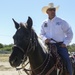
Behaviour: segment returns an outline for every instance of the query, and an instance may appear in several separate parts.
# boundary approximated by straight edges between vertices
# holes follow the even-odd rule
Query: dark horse
[[[22,63],[24,59],[26,59],[27,56],[29,59],[30,66],[32,71],[30,75],[57,75],[57,69],[55,69],[55,63],[52,56],[48,53],[45,51],[44,50],[44,49],[40,42],[39,42],[37,34],[36,34],[32,28],[33,23],[31,18],[29,16],[28,19],[26,23],[25,24],[19,23],[21,24],[17,23],[13,18],[14,24],[15,22],[15,27],[17,30],[14,36],[13,35],[14,42],[14,46],[12,48],[12,52],[9,58],[10,65],[13,67],[17,67]],[[46,73],[51,72],[48,74]]]

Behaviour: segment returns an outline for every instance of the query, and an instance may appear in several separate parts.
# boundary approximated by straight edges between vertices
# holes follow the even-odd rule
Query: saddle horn
[[[19,27],[19,23],[18,23],[12,18],[13,21],[15,25],[15,28],[18,29]]]

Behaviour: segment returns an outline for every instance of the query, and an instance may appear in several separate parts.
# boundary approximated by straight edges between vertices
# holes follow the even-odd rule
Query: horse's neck
[[[33,67],[36,67],[42,64],[44,61],[46,57],[46,53],[44,52],[39,42],[37,40],[37,46],[35,46],[35,50],[34,50],[30,53],[29,57],[30,65],[31,63]]]

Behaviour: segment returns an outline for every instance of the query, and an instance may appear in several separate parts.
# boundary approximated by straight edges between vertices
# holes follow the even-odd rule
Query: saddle
[[[63,69],[67,71],[66,64],[65,63],[62,59],[60,55],[58,54],[56,45],[53,43],[49,43],[48,45],[47,43],[48,53],[52,53],[51,54],[53,58],[55,63],[58,62],[58,64],[56,66],[57,69],[59,69],[59,75],[61,75],[61,74],[63,71]]]
[[[56,62],[58,61],[58,66],[56,67],[61,68],[62,66],[61,58],[57,52],[57,48],[56,45],[52,44],[50,44],[49,46],[48,44],[48,49],[49,53],[51,53],[53,57],[55,63]]]

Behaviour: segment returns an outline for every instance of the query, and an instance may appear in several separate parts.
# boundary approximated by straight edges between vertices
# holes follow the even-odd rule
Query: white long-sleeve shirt
[[[41,31],[40,35],[43,41],[46,41],[44,40],[52,38],[58,42],[62,42],[67,45],[70,43],[73,37],[73,33],[71,28],[67,22],[57,17],[54,17],[52,20],[48,19],[46,19],[43,23],[41,27]],[[55,43],[54,41],[50,41],[50,42]]]

